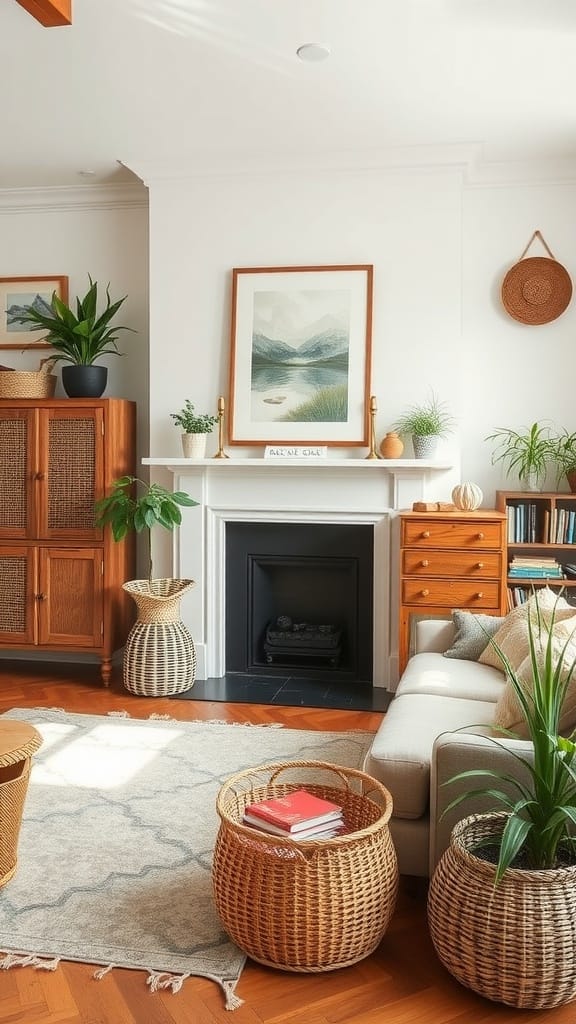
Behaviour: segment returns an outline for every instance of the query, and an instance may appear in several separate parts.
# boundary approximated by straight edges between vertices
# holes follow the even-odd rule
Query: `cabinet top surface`
[[[135,402],[131,400],[120,398],[64,398],[30,399],[20,398],[4,399],[0,398],[0,409],[8,409],[17,407],[32,408],[40,407],[55,408],[61,408],[74,407],[87,408],[102,407],[114,404],[120,404],[128,406],[136,406]]]
[[[498,490],[496,493],[497,498],[514,499],[524,499],[533,501],[541,499],[576,499],[576,493],[568,491],[564,492],[538,491],[512,491]]]
[[[501,512],[494,509],[478,509],[476,510],[467,512],[462,510],[419,512],[407,510],[400,513],[402,519],[412,520],[433,521],[451,521],[458,520],[464,522],[468,521],[487,520],[501,521],[506,518],[506,513]]]

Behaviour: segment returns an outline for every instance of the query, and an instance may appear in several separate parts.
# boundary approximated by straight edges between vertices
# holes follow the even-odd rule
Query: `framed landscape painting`
[[[369,265],[239,268],[233,270],[229,442],[238,445],[303,445],[360,446],[368,444],[371,353],[373,267]]]
[[[42,340],[42,333],[30,330],[28,325],[17,323],[13,318],[23,306],[35,305],[42,309],[50,305],[53,291],[65,302],[68,298],[68,276],[54,276],[50,277],[22,277],[0,278],[0,349],[29,347],[34,348],[47,348],[46,342]]]

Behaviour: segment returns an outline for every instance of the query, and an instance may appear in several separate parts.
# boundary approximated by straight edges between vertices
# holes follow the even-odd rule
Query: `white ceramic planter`
[[[185,433],[181,435],[183,452],[185,458],[202,458],[206,455],[207,433],[193,434]]]

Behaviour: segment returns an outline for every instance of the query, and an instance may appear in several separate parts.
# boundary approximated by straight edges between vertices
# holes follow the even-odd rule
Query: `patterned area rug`
[[[219,821],[215,809],[216,796],[224,779],[250,766],[284,760],[319,760],[360,768],[373,735],[365,732],[327,733],[268,727],[68,714],[57,710],[15,709],[1,717],[27,721],[40,731],[45,741],[36,755],[22,823],[17,873],[0,894],[0,968],[24,965],[55,969],[61,959],[99,964],[95,979],[114,967],[145,969],[151,989],[169,988],[177,992],[188,975],[209,977],[221,986],[229,1010],[242,1003],[234,993],[246,957],[224,934],[214,908],[211,891],[211,858]]]

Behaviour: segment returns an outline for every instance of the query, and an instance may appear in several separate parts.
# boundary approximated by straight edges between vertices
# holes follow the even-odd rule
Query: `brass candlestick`
[[[375,396],[371,396],[370,401],[370,450],[368,454],[365,458],[368,459],[380,459],[381,457],[376,450],[375,423],[375,418],[377,410],[377,401]]]
[[[218,399],[218,421],[219,443],[218,451],[212,458],[221,458],[228,459],[229,457],[223,450],[224,425],[225,403],[224,396],[220,396]]]

